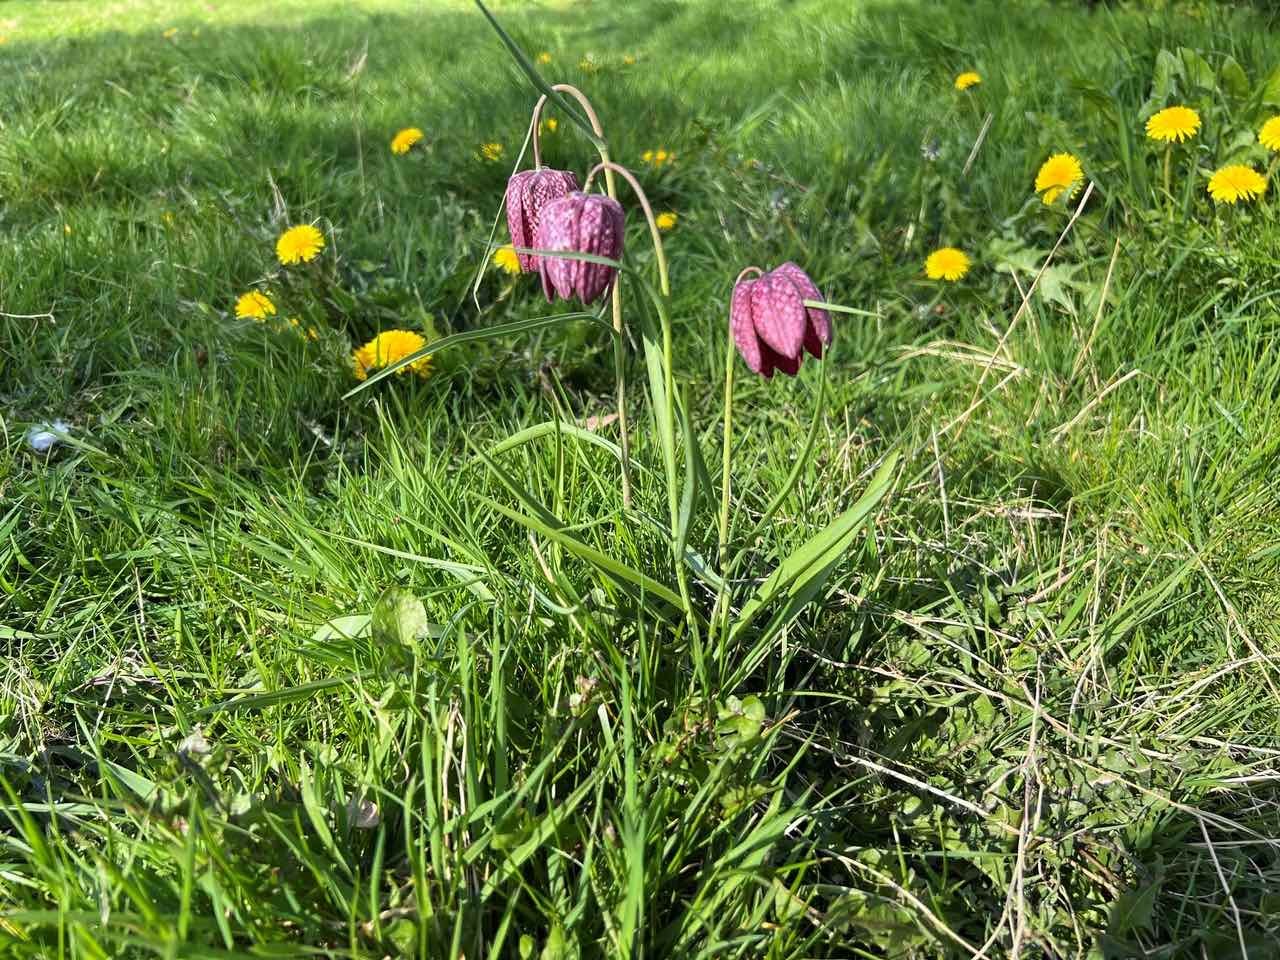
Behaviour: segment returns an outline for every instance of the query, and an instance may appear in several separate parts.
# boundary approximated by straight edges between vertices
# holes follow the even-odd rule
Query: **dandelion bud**
[[[552,201],[566,196],[580,186],[573,172],[540,168],[518,172],[510,178],[506,191],[506,208],[508,225],[513,245],[519,248],[531,248],[536,245],[535,238],[542,210]],[[535,272],[540,264],[537,256],[517,253],[520,269],[524,272]]]
[[[832,338],[830,318],[825,310],[805,305],[804,300],[821,301],[823,297],[807,274],[794,263],[788,262],[754,280],[743,280],[735,285],[731,298],[730,325],[735,344],[750,369],[770,379],[776,369],[793,376],[798,372],[804,349],[819,359]]]
[[[543,250],[590,254],[617,260],[621,257],[625,224],[623,209],[617,201],[606,196],[576,192],[549,203],[542,209],[536,233],[536,247]],[[616,268],[602,264],[568,258],[542,257],[540,267],[544,290],[550,302],[555,294],[566,299],[577,296],[585,305],[596,301],[609,287],[615,278]]]

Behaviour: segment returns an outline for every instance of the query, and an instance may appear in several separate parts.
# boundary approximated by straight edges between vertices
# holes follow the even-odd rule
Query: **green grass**
[[[688,393],[672,462],[681,490],[696,449],[712,476],[688,505],[688,566],[673,564],[660,410],[649,397],[641,332],[654,321],[629,281],[627,367],[636,501],[623,509],[614,424],[572,429],[613,410],[613,342],[601,325],[580,319],[439,352],[430,379],[392,377],[352,397],[351,347],[393,326],[443,336],[552,314],[533,281],[488,271],[470,294],[535,95],[471,3],[182,3],[0,3],[0,685],[0,957],[972,957],[1273,957],[1280,954],[1279,706],[1280,363],[1275,201],[1216,210],[1203,191],[1207,172],[1235,158],[1266,164],[1250,133],[1280,105],[1280,23],[1265,10],[1206,3],[1100,7],[1069,3],[493,2],[495,13],[527,51],[553,53],[547,76],[583,86],[601,115],[611,151],[680,222],[669,235],[676,386]],[[731,630],[715,630],[718,477],[728,289],[740,268],[799,261],[831,300],[877,314],[839,317],[831,361],[767,383],[737,367],[733,457]],[[896,453],[891,491],[846,522],[811,591],[796,581],[745,622],[753,592],[808,540],[851,508]],[[1171,195],[1141,119],[1163,72],[1171,86],[1155,99],[1199,106],[1204,133],[1176,155]],[[1096,188],[1078,221],[1030,193],[1038,164],[1059,149],[1077,153]],[[330,241],[317,270],[281,272],[272,245],[285,225],[317,221]],[[235,298],[258,284],[319,337],[233,317]],[[925,281],[923,257],[945,243],[969,250],[975,269],[955,287]],[[551,163],[585,172],[592,148],[565,122],[545,142]],[[629,265],[651,278],[654,257],[626,191]],[[59,417],[73,429],[48,457],[29,450],[26,430]],[[395,158],[389,138],[409,124],[427,131],[426,148]],[[966,68],[985,79],[963,98],[949,84]],[[673,149],[676,165],[649,171],[642,152]],[[962,173],[988,111],[993,119],[967,174]],[[502,163],[479,159],[483,142],[504,144]],[[1063,237],[1025,309],[1022,294]]]

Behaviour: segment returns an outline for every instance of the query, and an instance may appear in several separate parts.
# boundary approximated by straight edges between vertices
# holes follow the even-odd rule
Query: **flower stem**
[[[584,189],[589,190],[593,179],[596,173],[603,170],[608,184],[611,172],[615,172],[627,181],[635,193],[646,218],[655,252],[659,276],[660,290],[664,297],[670,297],[670,289],[668,267],[660,232],[648,198],[638,181],[628,169],[607,159],[596,165],[588,174]]]
[[[660,296],[654,298],[661,326],[663,365],[663,392],[666,401],[662,404],[664,455],[673,556],[680,593],[685,604],[699,673],[705,686],[707,681],[697,621],[691,602],[685,559],[681,554],[679,527],[679,499],[677,490],[674,440],[675,434],[675,408],[677,401],[674,388],[673,335],[669,311],[670,287],[668,267],[661,238],[651,206],[641,184],[627,168],[605,159],[588,173],[583,189],[588,191],[597,172],[604,171],[607,181],[611,172],[615,172],[629,184],[642,208],[649,227],[659,274]]]
[[[731,505],[732,410],[735,363],[735,344],[730,324],[726,329],[725,374],[723,404],[723,430],[721,496],[718,535],[718,558],[722,580],[712,619],[713,625],[719,624],[722,629],[727,622],[729,599],[728,583],[729,573],[728,540]],[[743,270],[734,281],[734,289],[749,274],[761,275],[764,271],[760,268],[752,266]],[[732,307],[730,313],[730,323],[732,316]]]
[[[621,476],[623,507],[629,510],[632,505],[632,489],[630,475],[630,450],[628,424],[626,412],[625,369],[625,340],[622,313],[621,289],[615,280],[611,293],[614,339],[614,356],[617,411],[622,455]],[[554,84],[551,90],[569,94],[581,105],[594,132],[601,142],[598,151],[602,164],[610,164],[610,157],[599,118],[587,97],[577,88],[569,84]],[[535,167],[541,166],[540,127],[541,112],[548,98],[544,93],[536,103],[531,117],[531,132]],[[616,201],[616,184],[611,170],[606,167],[606,193]]]
[[[1171,173],[1171,163],[1172,145],[1171,143],[1166,146],[1164,161],[1164,189],[1169,210],[1172,215]]]

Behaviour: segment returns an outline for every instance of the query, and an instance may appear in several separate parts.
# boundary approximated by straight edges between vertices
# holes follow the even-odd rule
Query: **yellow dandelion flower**
[[[162,36],[165,40],[170,40],[176,37],[180,30],[174,26],[163,31]]]
[[[948,282],[956,282],[962,279],[969,271],[971,264],[970,258],[961,250],[953,247],[945,247],[934,251],[927,258],[925,262],[925,271],[928,278],[932,280],[944,280]]]
[[[652,163],[654,156],[654,150],[646,150],[641,156],[642,162],[647,164]]]
[[[70,224],[64,224],[63,229],[64,234],[69,236],[74,232]]]
[[[552,61],[552,55],[548,52],[544,51],[539,53],[538,52],[536,59],[538,64],[543,65],[549,65]]]
[[[410,127],[398,131],[391,142],[390,149],[393,154],[402,155],[408,153],[412,147],[423,139],[424,133],[420,128]]]
[[[664,232],[669,231],[675,227],[678,221],[678,215],[673,212],[662,212],[657,215],[655,219],[656,225],[659,230]]]
[[[425,346],[426,340],[418,333],[404,330],[392,330],[383,332],[353,352],[352,357],[355,377],[363,382],[371,372],[396,363]],[[428,354],[398,369],[396,373],[402,375],[411,371],[425,378],[430,374],[432,356]]]
[[[982,83],[982,78],[977,72],[967,71],[959,74],[954,81],[954,86],[956,90],[961,91],[967,90]]]
[[[1221,167],[1210,178],[1207,189],[1215,202],[1233,204],[1240,200],[1247,200],[1262,196],[1267,188],[1267,180],[1250,166],[1238,164]]]
[[[512,245],[504,245],[495,250],[492,259],[493,264],[500,268],[510,275],[517,275],[521,273],[520,261]]]
[[[496,142],[488,142],[481,145],[480,150],[480,154],[485,161],[495,162],[501,159],[504,152],[504,148],[503,144]]]
[[[1200,129],[1201,121],[1199,114],[1193,109],[1183,106],[1173,106],[1161,110],[1148,119],[1145,129],[1147,137],[1153,140],[1165,142],[1182,142],[1195,136]]]
[[[623,58],[623,64],[629,66],[635,65],[637,61],[637,57],[633,54],[626,54]]]
[[[1280,151],[1280,116],[1275,116],[1264,123],[1258,135],[1259,142],[1269,150]]]
[[[277,256],[281,264],[286,265],[313,261],[325,247],[324,235],[314,225],[304,224],[289,228],[278,238],[276,246]]]
[[[675,152],[669,152],[665,149],[659,149],[657,150],[648,150],[643,153],[641,157],[643,162],[657,168],[674,163],[676,159]]]
[[[581,59],[578,66],[585,73],[593,73],[600,69],[592,54],[587,54]]]
[[[262,321],[276,314],[276,307],[270,298],[261,292],[256,290],[245,293],[238,298],[235,308],[235,314],[237,318],[244,319],[250,318]]]
[[[1042,194],[1043,203],[1050,206],[1061,196],[1065,194],[1069,199],[1083,180],[1083,171],[1079,160],[1070,153],[1058,153],[1049,157],[1039,169],[1035,182],[1035,192]]]

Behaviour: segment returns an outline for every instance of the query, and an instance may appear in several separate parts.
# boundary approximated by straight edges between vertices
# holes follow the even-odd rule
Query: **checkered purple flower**
[[[622,253],[625,224],[624,211],[617,201],[599,194],[586,194],[575,191],[560,199],[551,201],[541,211],[535,239],[536,249],[590,254],[618,260]],[[539,266],[545,294],[550,302],[556,294],[565,299],[576,297],[586,304],[594,303],[610,286],[616,277],[616,267],[569,258],[543,257]]]
[[[750,369],[770,379],[776,369],[793,376],[798,372],[804,350],[819,358],[833,339],[828,311],[805,305],[804,300],[823,301],[823,297],[809,276],[796,264],[788,262],[755,279],[740,280],[735,286],[731,298],[730,325],[735,344]]]
[[[517,172],[509,180],[506,191],[506,208],[508,225],[513,245],[518,248],[536,248],[536,234],[542,211],[548,203],[566,196],[580,186],[573,172],[553,170],[548,167]],[[516,253],[522,272],[535,272],[539,266],[539,258],[534,255]]]

